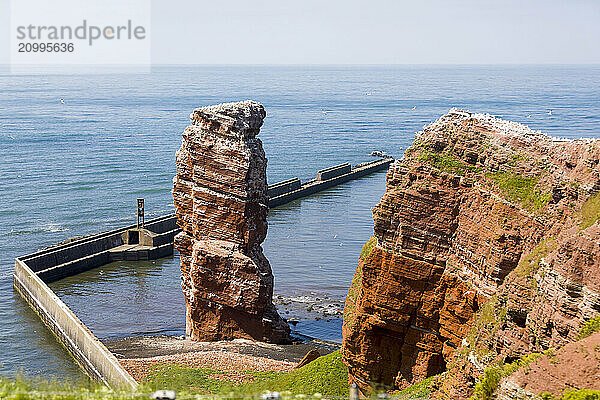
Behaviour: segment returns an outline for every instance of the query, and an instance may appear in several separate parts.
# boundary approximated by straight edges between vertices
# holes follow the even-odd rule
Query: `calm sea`
[[[248,99],[262,102],[269,113],[260,135],[268,158],[269,183],[296,176],[304,180],[312,178],[316,170],[338,163],[368,161],[372,150],[382,150],[398,158],[411,143],[415,132],[454,106],[493,114],[524,123],[553,135],[572,138],[600,136],[600,66],[508,66],[296,67],[174,67],[156,67],[151,74],[19,76],[0,75],[0,283],[0,373],[10,374],[21,368],[26,373],[77,379],[81,374],[76,365],[12,288],[13,259],[69,237],[98,232],[134,222],[135,198],[144,197],[150,217],[172,212],[171,181],[175,171],[174,155],[191,111],[198,106]],[[264,250],[273,267],[278,308],[283,315],[298,319],[297,333],[335,341],[341,340],[339,311],[354,271],[361,246],[372,234],[371,209],[383,194],[385,173],[378,173],[271,211]],[[110,339],[141,334],[184,334],[184,307],[179,285],[178,255],[171,258],[143,263],[116,263],[56,283],[51,286],[101,339]]]

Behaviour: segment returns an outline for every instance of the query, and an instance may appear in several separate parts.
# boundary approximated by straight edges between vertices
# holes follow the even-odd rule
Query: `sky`
[[[596,64],[600,63],[600,0],[595,0],[369,0],[221,0],[217,1],[195,0],[147,0],[151,5],[151,59],[153,64]],[[0,40],[0,62],[5,62],[9,39],[8,0],[0,0]]]

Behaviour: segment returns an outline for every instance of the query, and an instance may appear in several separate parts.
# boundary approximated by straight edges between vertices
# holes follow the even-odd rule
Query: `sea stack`
[[[482,379],[484,370],[552,349],[558,349],[579,339],[582,326],[600,311],[600,141],[592,139],[569,140],[553,138],[522,125],[483,114],[452,110],[419,133],[402,160],[397,161],[389,168],[385,195],[374,209],[374,235],[364,248],[345,304],[342,353],[352,380],[364,389],[380,384],[401,389],[443,372],[436,385],[441,398],[465,399],[474,394],[474,382]],[[576,376],[576,369],[564,365],[562,369]],[[569,388],[564,382],[577,381],[577,376],[563,382],[560,390]],[[513,386],[524,382],[525,378],[514,379]],[[532,370],[543,371],[542,367],[532,365]]]
[[[289,326],[278,314],[272,301],[273,287],[273,274],[269,263],[263,254],[261,244],[266,237],[268,204],[266,170],[267,162],[261,141],[257,137],[266,115],[264,107],[253,100],[198,108],[190,116],[192,124],[185,129],[181,147],[176,154],[177,174],[174,180],[173,196],[178,224],[183,231],[175,237],[175,244],[181,256],[182,287],[186,303],[186,335],[193,340],[210,341],[244,338],[282,344],[289,340]]]

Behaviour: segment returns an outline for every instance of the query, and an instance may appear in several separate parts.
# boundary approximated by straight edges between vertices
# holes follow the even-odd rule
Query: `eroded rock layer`
[[[267,161],[258,134],[266,113],[262,105],[252,101],[236,102],[196,109],[190,116],[192,124],[184,130],[182,145],[176,154],[177,170],[173,191],[177,219],[182,232],[175,237],[175,244],[181,256],[182,286],[186,302],[186,333],[191,339],[207,341],[245,338],[280,343],[288,340],[289,326],[278,314],[272,302],[273,276],[268,260],[264,257],[261,246],[267,232],[266,218],[268,209],[266,170]]]
[[[600,237],[597,219],[600,214],[600,144],[594,140],[571,141],[554,139],[523,126],[486,115],[452,111],[420,132],[402,160],[397,161],[389,168],[385,195],[374,209],[374,236],[364,249],[345,306],[342,351],[353,381],[365,389],[376,383],[401,388],[454,367],[461,379],[448,385],[449,395],[458,398],[471,395],[473,383],[486,365],[505,358],[512,359],[574,340],[583,322],[600,311]]]

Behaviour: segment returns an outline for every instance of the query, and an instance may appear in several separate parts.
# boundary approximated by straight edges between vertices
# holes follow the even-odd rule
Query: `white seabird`
[[[552,110],[549,110],[547,114],[550,115],[552,115],[552,113],[553,115]]]
[[[414,106],[413,105],[412,110],[416,110],[416,106]]]
[[[61,104],[65,104],[65,102],[63,98],[61,98],[60,101]]]

